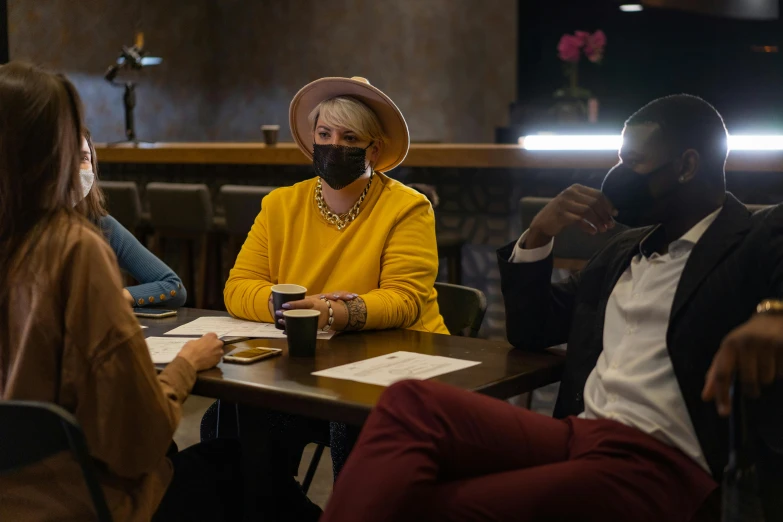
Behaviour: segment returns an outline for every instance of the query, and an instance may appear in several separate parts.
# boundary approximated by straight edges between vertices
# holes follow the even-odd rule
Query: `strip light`
[[[643,11],[643,6],[640,4],[624,4],[619,6],[619,9],[624,12],[639,12]]]
[[[525,150],[555,150],[560,151],[611,150],[615,151],[619,150],[622,144],[622,137],[618,135],[530,135],[519,138],[519,143]],[[776,151],[783,150],[783,135],[733,135],[728,138],[729,150],[758,151]]]
[[[736,135],[729,136],[728,143],[730,150],[746,150],[750,151],[769,150],[783,150],[783,135]]]

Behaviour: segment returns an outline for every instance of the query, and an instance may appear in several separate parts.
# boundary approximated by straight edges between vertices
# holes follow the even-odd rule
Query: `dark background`
[[[0,0],[0,63],[6,63],[9,59],[9,44],[8,35],[7,12],[7,4],[6,0]]]
[[[600,127],[616,129],[635,110],[655,97],[684,92],[699,95],[714,104],[723,115],[732,132],[783,132],[783,24],[780,19],[760,21],[725,17],[673,9],[645,7],[643,12],[627,13],[618,10],[621,2],[609,0],[519,0],[517,103],[512,106],[511,124],[522,124],[527,132],[539,131],[547,122],[537,120],[536,108],[551,105],[552,92],[566,83],[556,49],[561,34],[582,30],[591,31],[602,29],[607,35],[606,55],[602,64],[596,66],[583,58],[580,64],[580,86],[590,89],[600,102]],[[706,5],[711,9],[737,16],[746,0],[670,1],[657,0],[652,3],[699,9]],[[767,4],[773,12],[780,2],[773,0]]]

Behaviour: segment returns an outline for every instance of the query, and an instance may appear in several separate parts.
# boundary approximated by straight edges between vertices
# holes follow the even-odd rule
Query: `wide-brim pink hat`
[[[338,77],[328,77],[316,80],[303,87],[292,99],[289,111],[289,122],[293,137],[302,152],[311,160],[313,155],[313,129],[308,119],[309,114],[323,101],[339,96],[349,96],[360,101],[369,107],[377,116],[387,140],[384,144],[374,168],[379,172],[387,172],[403,162],[408,152],[410,143],[408,127],[402,113],[392,100],[380,90],[370,84],[367,79],[359,77],[346,78]]]

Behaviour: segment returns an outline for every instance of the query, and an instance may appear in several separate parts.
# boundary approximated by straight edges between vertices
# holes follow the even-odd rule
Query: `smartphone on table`
[[[224,346],[235,344],[246,341],[250,339],[249,337],[233,336],[222,336],[218,339],[224,342]]]
[[[138,317],[147,318],[163,318],[172,317],[177,315],[177,311],[175,310],[160,309],[150,308],[134,308],[133,310],[135,315]]]
[[[277,356],[282,353],[282,349],[272,348],[267,348],[255,347],[230,354],[223,357],[223,361],[230,363],[245,364],[250,364],[265,359]]]

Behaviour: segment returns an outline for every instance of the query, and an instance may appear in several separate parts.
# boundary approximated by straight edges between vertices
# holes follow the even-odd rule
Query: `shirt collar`
[[[723,208],[722,206],[705,217],[678,239],[669,244],[669,252],[673,258],[678,257],[684,253],[691,250],[715,220]],[[654,253],[655,248],[647,248],[649,243],[655,244],[653,235],[660,231],[660,225],[658,225],[643,238],[639,246],[641,255],[647,257]]]

